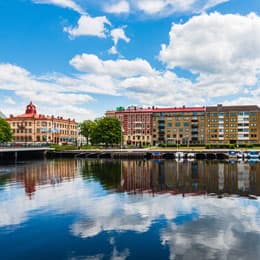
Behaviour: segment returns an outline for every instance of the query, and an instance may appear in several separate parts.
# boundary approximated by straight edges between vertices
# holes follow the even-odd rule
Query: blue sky
[[[37,105],[39,113],[61,115],[79,120],[90,119],[103,115],[105,111],[120,106],[136,105],[141,106],[180,106],[184,105],[194,106],[222,104],[260,104],[259,74],[260,70],[260,0],[254,0],[105,0],[9,0],[0,2],[0,110],[7,115],[24,113],[25,105],[31,100]]]

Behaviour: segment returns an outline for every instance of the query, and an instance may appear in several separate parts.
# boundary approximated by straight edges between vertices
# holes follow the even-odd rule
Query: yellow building
[[[260,143],[260,108],[254,105],[246,106],[223,106],[220,104],[217,106],[206,107],[206,122],[205,127],[206,139],[206,143],[222,144],[255,144]]]
[[[49,143],[72,142],[76,142],[78,134],[78,129],[76,121],[73,119],[64,119],[63,117],[59,117],[49,116],[41,114],[37,114],[36,106],[31,102],[27,106],[24,114],[16,116],[10,115],[10,117],[5,119],[10,125],[12,129],[14,137],[14,142],[26,142]]]
[[[192,144],[260,144],[260,109],[257,105],[243,106],[222,106],[221,104],[216,106],[200,107],[184,107],[158,108],[154,107],[146,108],[130,107],[126,108],[120,107],[113,111],[107,111],[105,116],[116,117],[121,122],[123,133],[123,138],[124,144],[138,146],[164,144],[170,145],[183,144],[187,145]]]

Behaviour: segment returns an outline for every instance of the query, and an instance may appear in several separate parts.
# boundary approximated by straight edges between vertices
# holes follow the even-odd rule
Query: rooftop
[[[121,109],[114,112],[119,113],[147,113],[166,112],[203,112],[205,111],[205,107],[188,107],[182,106],[184,107],[164,107],[166,108],[158,107],[151,107],[145,108],[133,107],[129,107],[125,109],[121,107],[119,108]]]
[[[249,105],[231,106],[224,106],[220,104],[216,106],[210,106],[206,107],[206,112],[238,112],[247,111],[260,112],[260,108],[256,105]]]
[[[35,119],[48,120],[46,119],[52,120],[50,119],[62,120],[75,121],[75,119],[66,119],[62,117],[54,117],[53,115],[51,116],[41,114],[37,114],[37,110],[35,105],[31,102],[26,106],[26,108],[25,113],[17,116],[9,115],[11,116],[7,119],[30,119],[30,118]]]

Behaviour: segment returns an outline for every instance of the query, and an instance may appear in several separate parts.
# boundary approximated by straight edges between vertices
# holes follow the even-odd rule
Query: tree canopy
[[[1,118],[0,119],[0,143],[9,142],[7,141],[12,141],[13,136],[12,131],[12,130],[9,124],[5,119]]]
[[[104,144],[106,145],[119,144],[121,141],[122,132],[121,125],[120,121],[116,118],[112,117],[104,117],[95,120],[95,126],[92,132],[91,133],[91,142],[94,144]]]
[[[83,121],[80,125],[80,134],[86,138],[87,145],[89,145],[89,141],[91,137],[91,133],[92,133],[96,126],[95,122],[94,122],[90,120],[87,120]]]

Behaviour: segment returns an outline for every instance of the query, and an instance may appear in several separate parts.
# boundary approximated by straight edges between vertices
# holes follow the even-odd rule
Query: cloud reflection
[[[216,197],[200,196],[192,196],[182,197],[182,195],[173,196],[169,194],[151,194],[147,193],[132,195],[125,193],[113,193],[104,190],[100,183],[92,179],[83,179],[77,172],[77,168],[75,168],[74,178],[55,186],[48,184],[39,187],[32,200],[15,186],[5,186],[1,192],[0,205],[0,229],[14,224],[18,228],[20,224],[28,220],[32,212],[37,210],[41,214],[71,214],[75,213],[80,216],[70,227],[71,234],[83,238],[91,238],[104,232],[113,231],[121,232],[132,231],[142,233],[146,232],[159,220],[166,220],[166,227],[162,228],[160,232],[161,244],[169,246],[171,259],[185,255],[185,259],[208,258],[229,259],[234,255],[244,257],[252,250],[260,259],[260,244],[249,242],[259,240],[260,234],[260,204],[258,199],[253,201],[243,198],[229,197],[220,199]],[[109,241],[113,246],[112,259],[125,259],[130,253],[129,249],[118,251],[113,241]],[[238,250],[242,248],[240,252],[233,252],[234,247]],[[195,217],[186,217],[193,216],[195,211]]]

